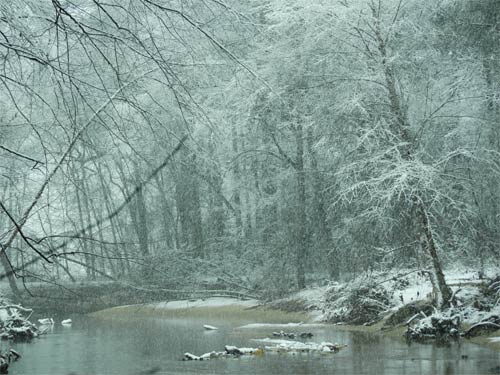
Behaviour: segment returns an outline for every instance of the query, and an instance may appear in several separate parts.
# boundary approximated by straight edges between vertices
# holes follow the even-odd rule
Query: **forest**
[[[41,285],[61,290],[83,285],[120,285],[147,292],[236,294],[265,301],[287,298],[293,293],[335,284],[351,285],[364,275],[420,274],[431,283],[433,304],[439,311],[453,306],[456,292],[447,280],[449,270],[464,269],[480,281],[499,268],[500,253],[500,0],[313,0],[19,0],[0,0],[0,261],[4,294],[20,300]]]

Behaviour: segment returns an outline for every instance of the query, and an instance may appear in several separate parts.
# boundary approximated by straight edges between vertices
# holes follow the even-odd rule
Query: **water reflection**
[[[409,346],[403,341],[366,333],[337,331],[330,327],[317,327],[309,329],[315,334],[313,341],[328,341],[348,344],[347,348],[334,355],[310,354],[267,354],[261,357],[244,357],[237,359],[221,359],[203,362],[183,362],[179,360],[184,352],[202,353],[214,350],[220,350],[227,344],[241,346],[259,346],[253,339],[264,338],[273,331],[268,328],[237,330],[238,326],[247,322],[189,319],[132,319],[128,321],[101,321],[83,317],[74,317],[74,323],[71,329],[56,325],[53,332],[31,344],[14,344],[15,349],[24,354],[21,361],[13,365],[11,373],[16,375],[29,374],[51,375],[76,374],[232,374],[390,374],[402,375],[423,374],[491,374],[500,363],[500,354],[481,347],[466,343],[454,344],[447,347],[414,344]],[[220,330],[208,332],[203,329],[203,323],[216,325]]]

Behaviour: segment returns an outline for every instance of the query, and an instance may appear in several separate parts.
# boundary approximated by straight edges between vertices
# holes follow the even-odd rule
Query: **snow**
[[[291,297],[294,299],[301,299],[307,302],[308,305],[313,306],[318,306],[323,301],[323,297],[325,293],[329,286],[324,286],[322,287],[315,287],[307,289],[302,290],[296,293]]]
[[[272,339],[267,338],[263,339],[254,339],[253,341],[275,344],[274,346],[265,346],[265,350],[276,351],[303,351],[307,352],[311,351],[326,352],[333,352],[342,348],[344,346],[327,342],[316,343],[312,342],[303,342],[287,340],[279,339]]]
[[[248,308],[258,306],[259,302],[256,300],[245,300],[245,301],[237,299],[224,297],[216,297],[212,298],[193,300],[183,300],[163,302],[154,303],[147,305],[153,307],[157,309],[161,309],[172,310],[183,309],[213,307],[239,306]]]
[[[379,318],[387,313],[396,311],[404,305],[415,302],[432,300],[433,294],[433,287],[427,272],[423,272],[413,269],[402,269],[397,271],[387,272],[372,271],[363,273],[357,277],[346,282],[335,282],[324,288],[315,288],[298,293],[291,298],[301,297],[308,304],[315,306],[317,316],[310,314],[313,318],[312,322],[343,322],[350,310],[349,299],[358,288],[367,288],[378,289],[381,295],[387,294],[388,298],[383,304]],[[488,278],[492,279],[499,271],[493,267],[484,270],[485,279],[480,279],[477,270],[472,271],[464,266],[456,266],[444,270],[445,278],[448,284],[457,298],[457,305],[448,311],[449,317],[456,314],[460,315],[462,323],[473,324],[494,315],[500,315],[500,302],[489,308],[477,308],[477,303],[483,301],[485,295],[480,287],[486,282]]]
[[[284,339],[262,338],[264,339],[252,339],[252,341],[267,343],[276,344],[276,345],[287,344],[294,341],[292,341]]]
[[[10,317],[10,316],[6,309],[0,308],[0,321],[4,321]]]
[[[398,309],[400,307],[404,304],[417,301],[426,299],[426,296],[432,292],[432,284],[428,281],[422,281],[416,284],[410,284],[410,286],[400,291],[393,296],[393,301]],[[402,295],[403,300],[402,302],[400,297]]]
[[[54,320],[51,318],[41,318],[43,319],[38,319],[38,321],[40,324],[41,325],[52,325],[54,324]]]
[[[496,336],[498,337],[493,337],[489,338],[489,341],[492,343],[500,343],[500,336]]]

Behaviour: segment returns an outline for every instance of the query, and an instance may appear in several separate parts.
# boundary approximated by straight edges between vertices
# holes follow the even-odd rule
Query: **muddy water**
[[[311,341],[328,341],[346,344],[347,348],[336,354],[268,354],[258,357],[244,357],[237,359],[218,359],[201,362],[184,362],[179,360],[184,352],[200,354],[214,350],[222,350],[226,344],[248,347],[263,345],[253,340],[269,336],[274,329],[269,327],[242,329],[237,327],[250,322],[248,320],[207,318],[139,318],[135,316],[129,319],[122,317],[118,320],[104,320],[88,317],[75,317],[71,329],[57,324],[46,336],[29,344],[2,344],[3,349],[10,345],[23,354],[23,358],[11,366],[10,373],[15,375],[30,374],[48,375],[71,374],[278,374],[393,374],[397,375],[414,374],[491,374],[500,373],[500,353],[466,342],[445,347],[415,344],[410,346],[399,340],[360,332],[339,331],[330,326],[306,328],[315,334]],[[220,328],[216,331],[205,331],[202,324],[211,324]],[[291,329],[299,332],[305,329]]]

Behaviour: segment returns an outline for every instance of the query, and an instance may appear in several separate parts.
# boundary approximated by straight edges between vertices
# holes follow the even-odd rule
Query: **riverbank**
[[[114,319],[149,316],[171,318],[197,317],[211,319],[233,319],[244,320],[254,324],[310,323],[331,325],[337,330],[357,331],[404,339],[408,321],[430,321],[433,317],[444,318],[458,317],[460,322],[459,329],[463,334],[479,323],[500,316],[498,276],[491,272],[488,278],[479,279],[474,272],[454,269],[446,274],[447,280],[454,293],[454,303],[449,309],[439,312],[432,305],[432,286],[425,273],[408,270],[395,273],[368,273],[343,283],[332,283],[326,286],[306,289],[282,299],[264,303],[254,300],[240,300],[229,298],[215,298],[136,304],[116,307],[92,313],[91,316],[106,319]],[[494,329],[494,323],[473,332],[464,340],[486,346],[500,353],[500,331]]]
[[[431,322],[454,320],[458,322],[457,330],[449,329],[454,335],[465,334],[464,340],[500,351],[500,278],[496,269],[491,269],[480,280],[477,272],[456,268],[444,273],[454,296],[452,305],[444,311],[438,311],[433,305],[433,288],[426,273],[413,270],[402,270],[398,272],[366,273],[346,282],[335,282],[325,286],[306,289],[282,299],[270,302],[267,306],[286,311],[303,311],[309,313],[311,321],[332,324],[339,330],[359,331],[404,339],[408,330],[412,332],[424,327],[423,342],[431,339],[433,328]]]
[[[249,300],[245,301],[227,298],[210,298],[203,300],[187,300],[120,306],[99,311],[89,314],[92,317],[105,320],[112,319],[122,320],[139,319],[146,317],[171,318],[205,318],[209,323],[211,319],[234,321],[246,321],[250,323],[238,327],[242,330],[249,330],[267,328],[274,330],[294,331],[298,330],[302,331],[323,326],[339,331],[360,332],[389,337],[403,342],[406,326],[402,325],[391,326],[387,325],[388,315],[378,322],[370,325],[335,324],[321,321],[322,315],[320,311],[309,308],[302,311],[286,311],[282,309],[276,308],[276,302],[269,304],[262,304],[256,300]],[[499,332],[462,340],[487,347],[500,353],[500,345]],[[308,293],[303,291],[299,294],[302,296]],[[283,300],[277,304],[283,307]]]
[[[102,319],[115,319],[136,317],[140,318],[146,316],[150,317],[171,318],[193,318],[204,317],[208,320],[213,319],[218,319],[231,320],[235,319],[249,322],[262,321],[270,323],[286,323],[290,322],[297,323],[310,320],[310,315],[306,312],[287,312],[278,310],[262,304],[256,300],[242,300],[231,298],[215,297],[217,298],[211,298],[191,300],[183,300],[129,305],[114,307],[99,311],[89,314],[90,316]]]

